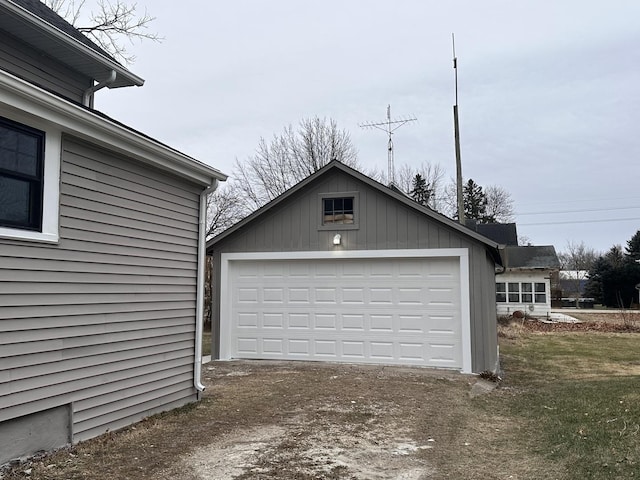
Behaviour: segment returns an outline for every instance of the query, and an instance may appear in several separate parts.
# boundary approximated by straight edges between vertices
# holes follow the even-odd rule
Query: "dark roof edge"
[[[134,74],[113,59],[68,34],[22,6],[10,0],[0,0],[0,4],[24,20],[55,37],[76,50],[89,57],[106,68],[114,70],[120,79],[119,86],[142,86],[145,80]]]
[[[453,220],[427,207],[421,205],[405,195],[401,194],[358,171],[334,159],[329,163],[292,187],[284,193],[268,203],[226,230],[211,239],[207,243],[207,248],[221,241],[260,215],[265,211],[279,204],[331,169],[336,168],[352,176],[385,194],[397,199],[407,206],[420,212],[482,243],[494,250],[494,258],[498,259],[497,263],[501,264],[497,243],[481,235]]]

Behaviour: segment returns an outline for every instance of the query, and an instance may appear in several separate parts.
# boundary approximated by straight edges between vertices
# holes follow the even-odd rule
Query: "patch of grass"
[[[501,347],[507,377],[505,385],[522,392],[512,396],[508,403],[512,415],[526,420],[529,449],[552,462],[564,463],[568,479],[634,478],[640,468],[640,413],[638,387],[640,369],[634,373],[627,367],[638,364],[639,357],[637,347],[640,337],[636,334],[571,333],[567,334],[524,334],[518,343],[512,342]]]
[[[205,331],[204,333],[203,331],[202,348],[202,355],[205,356],[211,355],[211,337],[212,335],[210,331]]]

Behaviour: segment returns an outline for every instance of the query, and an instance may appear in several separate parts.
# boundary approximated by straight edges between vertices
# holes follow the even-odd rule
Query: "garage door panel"
[[[288,288],[288,302],[294,304],[302,304],[309,305],[311,300],[311,289],[302,287],[296,287],[294,288]]]
[[[314,325],[316,329],[321,330],[330,330],[334,331],[337,330],[337,314],[315,314],[315,321]]]
[[[311,327],[311,315],[306,313],[290,313],[288,316],[288,327],[291,329],[302,329],[309,330]],[[256,332],[257,335],[260,332]]]
[[[373,259],[253,260],[229,262],[229,279],[231,296],[229,358],[268,358],[347,361],[351,362],[428,365],[458,368],[462,367],[459,258]],[[244,263],[252,263],[250,268],[245,268]]]
[[[364,331],[365,327],[365,314],[344,314],[341,316],[342,322],[342,330],[347,331],[359,332],[360,333]]]
[[[370,321],[370,326],[369,330],[373,333],[379,332],[380,333],[392,333],[394,330],[394,316],[390,314],[372,314],[368,316]]]
[[[333,287],[319,287],[314,289],[315,299],[316,304],[337,304],[338,299],[337,294],[337,288]]]

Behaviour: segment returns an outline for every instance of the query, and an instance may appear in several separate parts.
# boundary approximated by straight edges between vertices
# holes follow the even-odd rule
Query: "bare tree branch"
[[[485,194],[487,201],[485,214],[488,219],[492,219],[493,222],[502,223],[509,223],[514,222],[514,215],[513,200],[510,193],[502,187],[495,185],[490,185],[485,188]]]
[[[126,4],[123,0],[97,0],[95,11],[91,10],[85,17],[89,19],[87,24],[81,25],[82,13],[87,11],[86,0],[42,0],[44,4],[56,12],[70,23],[78,30],[83,33],[116,59],[128,65],[132,64],[136,57],[128,52],[123,42],[127,39],[132,45],[137,40],[148,40],[160,42],[164,39],[157,34],[148,30],[150,25],[156,19],[145,10],[143,14],[137,15],[137,3]]]
[[[270,143],[261,138],[254,155],[242,163],[237,158],[234,173],[244,202],[255,210],[278,196],[334,159],[354,168],[358,168],[357,153],[347,132],[339,129],[335,121],[315,117],[310,119],[303,119],[296,130],[290,125],[285,128],[282,134],[274,135]]]
[[[241,194],[236,184],[228,182],[223,185],[207,197],[207,226],[206,237],[209,238],[215,236],[233,225],[249,214],[250,212],[245,203],[242,202]]]

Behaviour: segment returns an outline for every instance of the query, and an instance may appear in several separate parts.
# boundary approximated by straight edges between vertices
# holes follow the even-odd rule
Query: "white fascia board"
[[[46,32],[82,54],[102,65],[109,70],[115,70],[118,75],[127,79],[132,86],[142,86],[145,80],[134,74],[115,61],[103,55],[64,32],[48,23],[24,8],[10,1],[0,0],[0,4],[24,20],[35,26],[40,30]]]
[[[228,177],[219,171],[155,141],[96,114],[89,110],[74,104],[5,72],[0,71],[0,103],[33,116],[58,125],[63,133],[67,133],[126,156],[157,167],[204,186],[211,186],[215,180],[225,181]]]
[[[440,249],[395,249],[373,250],[346,250],[324,251],[300,251],[278,252],[252,252],[222,253],[221,256],[222,261],[242,260],[280,260],[313,259],[362,258],[411,258],[434,257],[457,257],[466,256],[468,259],[468,250],[465,248],[444,248]]]

